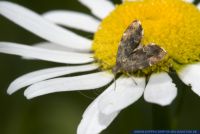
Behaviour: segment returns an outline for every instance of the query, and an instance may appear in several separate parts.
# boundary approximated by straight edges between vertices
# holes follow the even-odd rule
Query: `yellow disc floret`
[[[143,45],[153,42],[159,45],[167,51],[167,57],[163,61],[156,65],[141,71],[144,73],[149,73],[153,71],[159,71],[168,70],[169,67],[172,67],[177,70],[182,66],[188,64],[200,61],[200,12],[193,4],[187,3],[181,0],[140,0],[142,1],[125,2],[121,5],[116,6],[116,9],[112,12],[104,19],[100,25],[98,30],[95,34],[93,45],[92,50],[93,48],[95,58],[96,58],[98,63],[102,65],[102,69],[110,69],[114,67],[116,62],[116,57],[119,43],[123,33],[133,20],[137,19],[141,21],[144,31],[144,36],[142,40]]]

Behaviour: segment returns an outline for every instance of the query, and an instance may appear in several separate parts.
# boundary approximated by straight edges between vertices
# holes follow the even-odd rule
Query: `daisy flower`
[[[95,134],[99,133],[109,126],[118,114],[125,108],[137,101],[140,97],[144,96],[144,98],[147,102],[157,104],[163,106],[169,105],[175,98],[177,94],[177,89],[175,84],[169,74],[173,70],[176,72],[180,79],[187,85],[191,86],[191,90],[200,96],[200,84],[197,79],[200,79],[200,42],[199,38],[200,32],[200,12],[197,6],[192,4],[193,0],[184,1],[182,0],[124,0],[120,5],[115,5],[111,2],[107,0],[79,0],[79,2],[89,8],[91,12],[96,18],[86,14],[72,11],[51,11],[40,15],[24,7],[10,2],[4,1],[0,1],[0,14],[15,23],[36,35],[48,41],[44,43],[39,43],[33,46],[29,46],[21,44],[8,42],[0,42],[0,52],[3,53],[21,56],[27,59],[35,59],[66,64],[72,64],[75,66],[65,66],[45,69],[29,73],[22,76],[13,81],[8,88],[7,93],[11,94],[22,88],[27,87],[24,94],[28,99],[51,93],[65,91],[90,90],[96,89],[104,86],[110,84],[88,107],[84,113],[77,130],[77,134]],[[116,57],[119,43],[123,33],[132,21],[137,19],[141,21],[144,32],[144,36],[142,40],[142,44],[146,44],[153,42],[166,50],[167,54],[164,60],[155,65],[137,71],[130,75],[122,74],[115,80],[111,71],[116,63]],[[85,31],[94,33],[94,39],[90,40],[65,29],[59,25],[70,27]],[[77,76],[63,77],[65,75],[75,73],[92,71],[100,68],[100,71]]]

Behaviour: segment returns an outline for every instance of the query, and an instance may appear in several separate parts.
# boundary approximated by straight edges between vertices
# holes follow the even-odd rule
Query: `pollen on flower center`
[[[140,71],[144,73],[150,73],[153,71],[167,71],[171,67],[177,70],[182,66],[188,64],[200,61],[200,38],[199,40],[200,32],[200,12],[194,5],[184,2],[181,0],[142,0],[144,1],[130,2],[126,2],[121,5],[116,6],[116,9],[107,16],[102,22],[99,27],[99,30],[95,34],[93,45],[92,50],[93,48],[95,58],[96,58],[98,63],[102,65],[102,69],[110,69],[114,67],[116,62],[116,56],[118,48],[119,43],[123,33],[133,20],[137,19],[141,21],[144,31],[144,36],[141,44],[147,44],[153,42],[159,45],[167,51],[167,57],[163,61],[156,65]]]

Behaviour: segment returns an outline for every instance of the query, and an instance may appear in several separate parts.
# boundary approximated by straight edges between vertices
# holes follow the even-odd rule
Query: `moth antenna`
[[[116,90],[116,81],[117,73],[112,71],[112,73],[114,77],[113,76],[114,80],[114,90]],[[103,64],[105,64],[109,66],[108,64],[104,62]]]
[[[99,95],[97,91],[98,90],[94,90],[93,93],[98,96]]]
[[[76,91],[78,92],[83,96],[89,99],[94,100],[96,98],[92,97],[91,97],[85,94],[80,91]]]

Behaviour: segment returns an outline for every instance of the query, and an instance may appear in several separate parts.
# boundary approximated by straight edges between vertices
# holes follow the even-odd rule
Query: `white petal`
[[[200,11],[200,3],[199,4],[198,2],[197,7]]]
[[[19,90],[20,89],[35,83],[38,82],[48,79],[56,77],[73,73],[89,71],[94,70],[98,68],[97,66],[93,64],[88,64],[90,65],[85,65],[77,66],[59,67],[44,69],[37,71],[32,72],[24,75],[18,78],[11,83],[7,91],[9,95]]]
[[[65,91],[84,90],[88,90],[92,89],[99,88],[106,85],[107,84],[112,81],[113,77],[112,75],[106,72],[101,72],[97,73],[89,74],[85,75],[69,77],[57,78],[44,81],[34,84],[26,89],[25,93],[24,93],[27,98],[30,99],[39,96],[51,93]]]
[[[72,50],[69,48],[62,46],[59,45],[54,43],[46,42],[41,42],[39,43],[33,44],[32,46],[34,47],[43,48],[51,50],[57,50],[66,52],[69,51],[75,51],[73,50]]]
[[[189,3],[192,3],[196,0],[182,0]]]
[[[112,10],[114,10],[115,7],[114,6],[109,0],[79,0],[82,4],[89,8],[93,14],[102,19],[106,17]]]
[[[1,1],[0,4],[0,14],[19,25],[24,28],[37,35],[41,37],[54,43],[72,48],[79,50],[88,51],[90,51],[91,47],[91,41],[87,39],[73,33],[48,21],[41,16],[34,12],[28,9],[13,3],[4,1]]]
[[[43,17],[56,24],[59,24],[65,26],[70,27],[81,30],[94,33],[95,32],[97,31],[98,26],[100,23],[100,21],[91,16],[87,15],[88,14],[78,13],[80,12],[66,11],[59,10],[55,11],[51,11],[44,14],[43,13]]]
[[[106,114],[110,114],[112,113],[123,109],[130,105],[136,101],[142,96],[145,86],[145,78],[135,78],[135,76],[132,80],[132,78],[119,78],[116,82],[116,90],[115,87],[115,83],[111,84],[113,85],[108,88],[111,88],[111,92],[101,97],[100,101],[99,102],[99,108],[100,108],[102,113]]]
[[[189,65],[187,66],[178,73],[178,74],[180,78],[185,84],[190,85],[191,85],[193,91],[200,96],[200,81],[199,83],[200,77],[200,62],[199,64]]]
[[[160,74],[155,74],[151,75],[151,76],[147,85],[144,92],[144,99],[148,102],[158,104],[162,106],[165,106],[171,104],[172,100],[173,101],[177,94],[177,89],[174,83],[172,83],[172,79],[170,77],[167,73],[158,73]]]
[[[83,115],[82,119],[79,125],[77,130],[77,134],[98,134],[102,131],[107,128],[116,117],[119,113],[121,111],[114,112],[108,115],[108,114],[106,115],[100,112],[100,110],[98,106],[99,101],[101,98],[103,96],[112,92],[112,89],[110,88],[108,88],[91,103],[85,111]]]
[[[39,43],[34,44],[31,46],[38,48],[42,48],[52,50],[56,50],[66,52],[68,51],[73,52],[78,52],[73,49],[68,48],[63,46],[58,45],[58,44],[47,42],[41,42]],[[35,58],[29,57],[22,57],[23,59],[30,60],[35,60]]]
[[[61,51],[51,50],[40,48],[33,47],[19,44],[16,43],[0,42],[0,53],[3,53],[17,55],[21,56],[34,58],[38,59],[43,60],[60,63],[77,64],[92,62],[93,60],[92,55],[90,54],[81,53],[69,52],[65,52]]]

